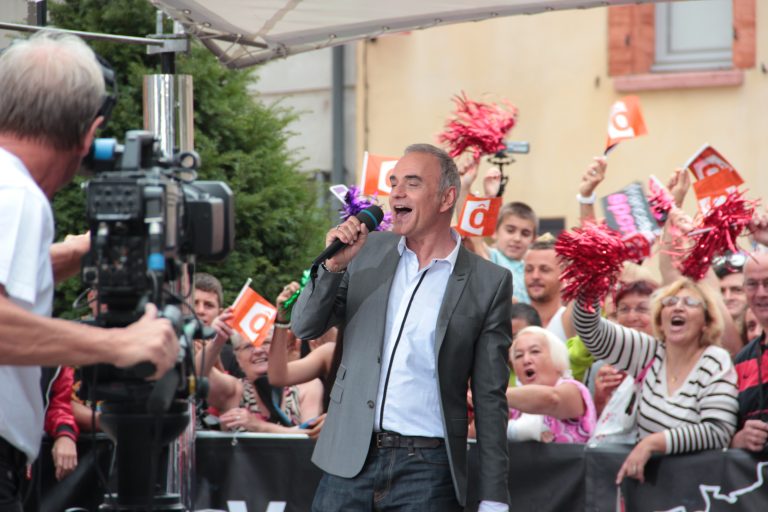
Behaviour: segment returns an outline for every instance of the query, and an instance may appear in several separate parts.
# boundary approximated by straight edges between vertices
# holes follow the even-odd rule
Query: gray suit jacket
[[[458,500],[463,506],[466,500],[467,474],[466,444],[468,423],[466,399],[468,384],[471,378],[480,463],[479,499],[508,503],[506,423],[508,414],[505,392],[509,376],[507,361],[511,337],[510,311],[512,292],[512,281],[510,272],[475,255],[461,247],[443,299],[436,326],[435,348],[441,405],[451,470]],[[332,391],[328,414],[312,459],[323,471],[350,479],[361,471],[369,449],[373,428],[388,300],[392,282],[400,257],[397,247],[399,236],[389,233],[372,233],[345,273],[330,273],[321,269],[314,285],[310,282],[303,291],[292,312],[292,330],[301,339],[315,339],[335,324],[343,327],[343,356]]]

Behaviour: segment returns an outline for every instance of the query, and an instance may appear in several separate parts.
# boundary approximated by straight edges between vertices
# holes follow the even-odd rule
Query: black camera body
[[[175,158],[168,158],[159,151],[157,138],[151,133],[137,130],[127,132],[124,147],[117,145],[113,139],[100,139],[94,145],[92,161],[96,174],[87,184],[87,218],[91,234],[91,250],[83,264],[82,281],[97,292],[97,301],[107,309],[97,315],[97,323],[106,326],[123,326],[134,321],[141,312],[141,302],[151,301],[162,309],[169,297],[168,285],[182,278],[182,265],[197,260],[222,260],[234,246],[234,205],[231,189],[223,182],[192,181],[199,159],[193,152],[181,153]],[[182,290],[174,290],[173,294],[180,294]]]

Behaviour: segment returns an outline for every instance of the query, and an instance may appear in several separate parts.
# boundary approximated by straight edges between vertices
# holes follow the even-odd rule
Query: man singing
[[[353,216],[326,234],[326,245],[338,239],[348,245],[324,263],[315,282],[306,286],[293,312],[292,329],[300,339],[314,339],[336,324],[343,328],[343,356],[331,394],[329,412],[312,460],[325,471],[313,502],[313,511],[372,510],[459,511],[465,503],[467,484],[467,387],[471,380],[480,464],[477,478],[481,511],[504,511],[508,509],[506,424],[508,414],[505,392],[509,371],[505,360],[511,340],[510,312],[512,291],[511,273],[463,249],[459,235],[449,227],[461,183],[454,161],[443,151],[426,143],[409,146],[391,174],[390,207],[393,213],[393,233],[371,233]]]

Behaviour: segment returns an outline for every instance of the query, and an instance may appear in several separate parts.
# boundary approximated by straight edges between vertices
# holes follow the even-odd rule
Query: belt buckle
[[[378,449],[385,448],[391,448],[396,447],[396,435],[388,432],[380,432],[376,434],[376,445]]]

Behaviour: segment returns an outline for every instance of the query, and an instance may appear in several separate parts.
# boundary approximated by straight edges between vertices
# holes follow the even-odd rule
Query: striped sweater
[[[635,376],[654,358],[652,364],[643,382],[638,409],[638,428],[640,439],[656,432],[663,432],[665,436],[667,453],[680,453],[727,447],[736,429],[738,405],[737,398],[738,391],[736,374],[729,355],[724,349],[714,346],[707,347],[683,384],[671,396],[667,393],[666,370],[666,352],[664,343],[651,336],[601,318],[599,311],[589,313],[576,303],[573,316],[575,330],[596,359],[603,359],[608,363]]]

